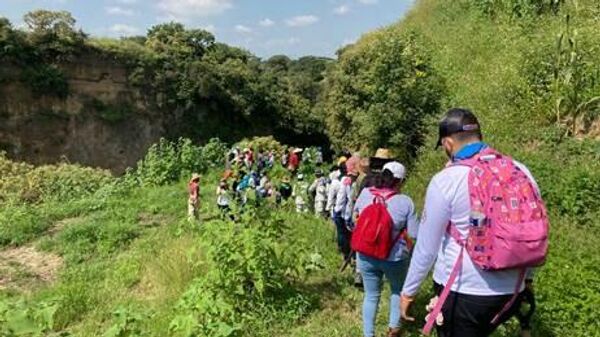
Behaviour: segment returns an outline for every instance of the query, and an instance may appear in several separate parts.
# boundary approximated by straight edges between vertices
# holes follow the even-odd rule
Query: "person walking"
[[[338,248],[343,257],[344,260],[348,258],[351,252],[350,245],[350,239],[352,224],[352,205],[351,201],[352,197],[353,186],[359,173],[352,168],[350,168],[344,177],[341,178],[340,185],[335,198],[334,213],[333,219],[336,226]]]
[[[304,213],[308,211],[308,207],[306,205],[308,197],[308,192],[309,186],[304,180],[304,174],[297,174],[297,181],[294,185],[292,195],[294,198],[297,213]]]
[[[435,323],[439,337],[489,337],[499,325],[514,315],[521,302],[517,298],[524,288],[531,288],[533,275],[530,268],[543,264],[547,250],[548,224],[546,210],[541,200],[538,186],[528,169],[524,165],[498,153],[483,142],[479,121],[470,110],[456,108],[448,111],[439,125],[439,137],[437,147],[442,146],[450,160],[446,167],[432,178],[427,190],[422,222],[419,228],[418,239],[401,296],[401,310],[403,319],[411,322],[415,319],[409,315],[409,307],[435,261],[433,276],[435,292],[438,296],[428,305],[430,312],[423,332],[427,335]]]
[[[382,280],[385,275],[391,287],[388,337],[398,337],[400,333],[401,316],[400,311],[400,292],[407,272],[412,241],[409,237],[415,238],[418,228],[418,222],[413,201],[407,196],[400,193],[405,180],[405,167],[398,162],[388,162],[375,180],[375,186],[363,189],[358,198],[354,207],[354,211],[358,218],[356,227],[352,239],[352,248],[357,251],[358,268],[363,280],[364,296],[362,313],[364,337],[370,337],[375,336],[375,321],[382,290]],[[388,237],[386,242],[374,240],[369,235],[380,235],[372,229],[381,230],[381,234]],[[380,222],[387,218],[389,222],[387,234],[383,229],[386,224]],[[384,205],[384,212],[387,216],[376,210],[379,205]],[[377,247],[372,246],[372,242],[379,242]]]
[[[310,195],[314,195],[314,209],[315,215],[327,218],[327,214],[326,207],[328,197],[327,192],[328,178],[324,177],[321,169],[317,169],[315,173],[316,178],[309,188]]]
[[[229,187],[226,180],[222,179],[219,184],[216,191],[217,199],[217,205],[222,214],[225,215],[229,214],[231,210],[230,205],[230,192]]]
[[[330,172],[329,177],[330,182],[328,187],[327,196],[326,210],[329,214],[329,215],[333,222],[334,216],[334,208],[336,200],[337,194],[341,185],[340,179],[342,175],[342,169],[338,166],[333,168]]]
[[[188,218],[191,222],[199,219],[199,196],[200,192],[199,188],[200,174],[194,173],[188,184]]]

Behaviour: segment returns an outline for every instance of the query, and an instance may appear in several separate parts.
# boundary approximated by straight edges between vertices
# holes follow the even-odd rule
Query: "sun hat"
[[[390,159],[394,158],[392,157],[389,149],[385,148],[378,148],[376,151],[375,156],[374,154],[373,158],[386,159]]]
[[[202,177],[197,173],[193,173],[191,179],[191,181],[199,180]]]

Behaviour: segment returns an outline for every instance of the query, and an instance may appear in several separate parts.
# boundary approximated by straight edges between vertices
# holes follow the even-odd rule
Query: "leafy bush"
[[[249,139],[245,139],[241,141],[236,144],[240,149],[247,148],[252,148],[255,152],[261,150],[266,151],[273,150],[277,153],[282,153],[284,149],[284,146],[272,136],[267,136],[265,137],[254,137]]]
[[[92,195],[96,191],[113,180],[112,175],[107,171],[63,163],[54,165],[44,165],[35,167],[24,163],[15,162],[6,158],[5,154],[0,153],[0,200],[13,200],[29,202],[35,202],[56,200],[69,201]]]
[[[422,144],[425,130],[424,123],[426,117],[440,112],[443,93],[442,80],[431,66],[428,56],[415,35],[400,31],[389,29],[375,32],[366,36],[356,44],[342,51],[337,64],[329,76],[325,94],[325,106],[327,131],[335,148],[365,149],[372,153],[376,148],[384,147],[393,149],[401,160],[408,162],[414,158],[418,148]]]
[[[41,303],[35,307],[30,307],[22,302],[16,304],[5,300],[4,298],[0,298],[0,336],[12,337],[27,336],[47,336],[48,332],[52,331],[54,324],[54,318],[57,308],[56,304],[48,303]]]
[[[266,208],[250,209],[244,216],[241,223],[225,222],[214,222],[206,225],[202,242],[206,249],[207,257],[212,267],[207,274],[195,280],[178,303],[178,314],[171,323],[171,330],[178,336],[239,336],[244,335],[242,328],[249,329],[254,324],[263,324],[280,319],[295,319],[304,312],[311,303],[292,285],[290,277],[299,275],[307,269],[299,262],[315,260],[301,257],[297,249],[291,249],[281,240],[290,229],[289,225],[285,223],[282,216]]]
[[[228,149],[227,144],[223,142],[217,138],[211,138],[202,148],[201,154],[202,164],[203,170],[216,168],[224,165],[225,154],[226,154]]]
[[[22,74],[22,79],[31,89],[34,94],[39,96],[46,95],[55,96],[61,98],[66,98],[69,93],[69,87],[65,74],[57,67],[52,65],[40,64],[33,67],[25,68]]]
[[[151,146],[146,155],[138,164],[136,170],[129,173],[143,185],[154,186],[158,186],[177,181],[182,178],[186,178],[193,172],[203,172],[208,169],[223,165],[227,146],[218,139],[214,138],[209,141],[204,147],[193,145],[192,141],[185,138],[181,138],[176,142],[172,142],[162,138],[159,142]]]

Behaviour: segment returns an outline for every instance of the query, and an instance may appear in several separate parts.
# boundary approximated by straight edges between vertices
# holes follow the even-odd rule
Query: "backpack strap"
[[[429,313],[428,318],[424,327],[422,333],[427,336],[430,334],[433,327],[436,321],[437,316],[439,315],[446,300],[457,277],[459,272],[462,268],[462,264],[464,252],[464,246],[461,246],[460,254],[459,255],[448,280],[442,292],[439,296],[436,304],[432,311]]]
[[[492,325],[496,325],[503,314],[504,315],[510,309],[517,299],[519,295],[521,286],[525,278],[526,270],[527,269],[523,268],[520,271],[513,295],[509,301],[505,305],[499,313],[495,316],[491,322]]]
[[[422,332],[425,335],[429,335],[436,321],[437,316],[439,315],[446,300],[451,291],[452,286],[455,282],[462,267],[465,245],[465,241],[460,236],[460,234],[453,224],[449,222],[447,231],[450,236],[457,241],[461,248],[460,252],[450,275],[442,292],[439,296],[436,304],[432,311],[429,313],[428,318]]]

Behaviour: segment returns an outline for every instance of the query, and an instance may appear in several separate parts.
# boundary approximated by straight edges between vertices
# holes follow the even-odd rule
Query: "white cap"
[[[394,178],[399,179],[404,179],[406,175],[406,170],[404,166],[400,163],[395,161],[387,163],[383,166],[383,170],[389,170],[392,174]]]

